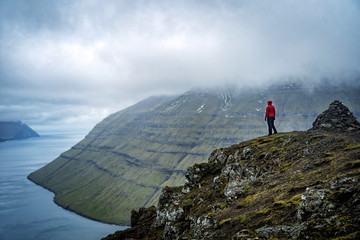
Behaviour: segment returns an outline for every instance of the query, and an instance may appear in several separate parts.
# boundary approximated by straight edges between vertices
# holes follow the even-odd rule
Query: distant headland
[[[9,121],[5,122],[0,122],[0,142],[4,141],[24,139],[34,137],[39,137],[40,135],[23,122],[19,121]]]

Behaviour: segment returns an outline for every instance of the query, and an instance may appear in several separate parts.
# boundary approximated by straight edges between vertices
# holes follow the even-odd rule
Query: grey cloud
[[[65,0],[59,1],[20,1],[1,0],[0,5],[0,72],[1,76],[0,101],[0,112],[2,117],[26,116],[21,112],[26,112],[33,123],[37,118],[54,122],[58,119],[70,119],[74,114],[85,115],[87,110],[93,118],[96,114],[99,120],[107,114],[151,95],[180,93],[194,87],[212,87],[223,84],[235,84],[240,86],[261,85],[285,79],[309,79],[314,83],[325,77],[353,81],[354,77],[343,76],[357,76],[360,71],[360,8],[356,0],[332,1],[262,1],[222,1],[218,0],[206,1],[129,1],[100,1],[94,0],[72,1]]]
[[[49,30],[53,31],[56,29],[62,29],[64,23],[61,18],[61,12],[62,6],[70,2],[65,0],[53,1],[31,0],[33,1],[22,0],[18,0],[14,1],[10,0],[1,0],[0,5],[1,5],[0,14],[2,20],[0,24],[2,31],[17,33],[23,36],[37,32],[41,30]]]

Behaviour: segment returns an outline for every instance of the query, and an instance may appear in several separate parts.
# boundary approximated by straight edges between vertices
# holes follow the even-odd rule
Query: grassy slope
[[[357,106],[351,109],[354,113],[360,112],[358,95],[350,95],[343,99],[344,91],[315,93],[309,94],[300,90],[278,89],[265,92],[232,93],[232,100],[227,105],[225,100],[231,94],[216,95],[206,92],[185,94],[175,99],[169,98],[151,98],[123,111],[111,115],[96,126],[87,137],[54,161],[29,176],[33,181],[50,189],[56,193],[55,199],[59,204],[89,217],[112,223],[129,223],[131,210],[146,205],[156,204],[161,187],[184,184],[184,171],[191,165],[205,161],[213,149],[226,146],[266,134],[266,124],[264,120],[264,104],[269,97],[276,103],[278,114],[276,125],[280,132],[292,129],[308,129],[316,116],[335,98],[340,98],[348,107]],[[202,112],[197,111],[204,105]]]
[[[316,131],[312,132],[294,132],[282,133],[271,136],[261,137],[222,149],[227,156],[241,154],[246,146],[252,149],[246,160],[233,158],[227,165],[235,164],[244,165],[267,174],[258,177],[257,181],[249,184],[243,194],[233,201],[228,201],[224,194],[224,188],[227,182],[214,189],[214,178],[220,175],[224,166],[204,163],[193,166],[208,170],[204,173],[199,173],[202,177],[200,181],[201,188],[196,187],[186,194],[181,193],[182,187],[167,188],[166,191],[171,194],[180,196],[175,206],[184,209],[184,218],[173,224],[182,234],[190,239],[195,230],[191,228],[191,219],[207,217],[216,221],[218,226],[205,230],[211,234],[213,239],[233,239],[237,232],[246,230],[248,237],[255,237],[257,229],[264,226],[295,226],[300,223],[296,215],[302,196],[308,187],[315,188],[328,188],[325,197],[326,201],[331,202],[338,207],[331,211],[334,217],[325,216],[313,219],[309,218],[304,220],[307,227],[303,233],[310,239],[336,239],[357,239],[360,234],[357,221],[359,209],[353,209],[346,203],[347,195],[345,190],[337,190],[327,186],[331,182],[341,179],[350,178],[359,179],[360,173],[360,133],[340,133]],[[117,232],[103,239],[161,239],[165,229],[154,228],[153,222],[143,221],[133,228]],[[282,239],[289,239],[285,231]],[[274,237],[269,239],[279,239]]]

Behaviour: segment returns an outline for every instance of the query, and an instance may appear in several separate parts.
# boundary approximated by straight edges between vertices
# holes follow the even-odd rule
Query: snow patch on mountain
[[[198,113],[201,113],[204,109],[205,105],[203,104],[197,109]]]
[[[225,112],[230,109],[230,108],[232,104],[231,105],[232,98],[232,94],[228,92],[224,92],[221,94],[220,95],[222,102],[221,106],[220,104],[220,109],[224,112]]]
[[[176,109],[180,107],[180,106],[185,104],[191,101],[191,98],[188,98],[185,94],[184,96],[179,98],[172,103],[162,111],[160,112],[168,112]]]

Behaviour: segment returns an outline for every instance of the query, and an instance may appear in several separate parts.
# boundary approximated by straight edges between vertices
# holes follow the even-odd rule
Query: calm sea
[[[40,240],[70,240],[74,239],[95,240],[100,239],[117,230],[125,229],[127,227],[100,223],[80,216],[64,209],[58,206],[53,202],[54,194],[28,180],[27,176],[32,172],[47,164],[82,139],[85,135],[65,134],[56,133],[58,134],[44,134],[39,138],[34,138],[23,140],[0,142],[0,240],[29,240],[33,239]]]

